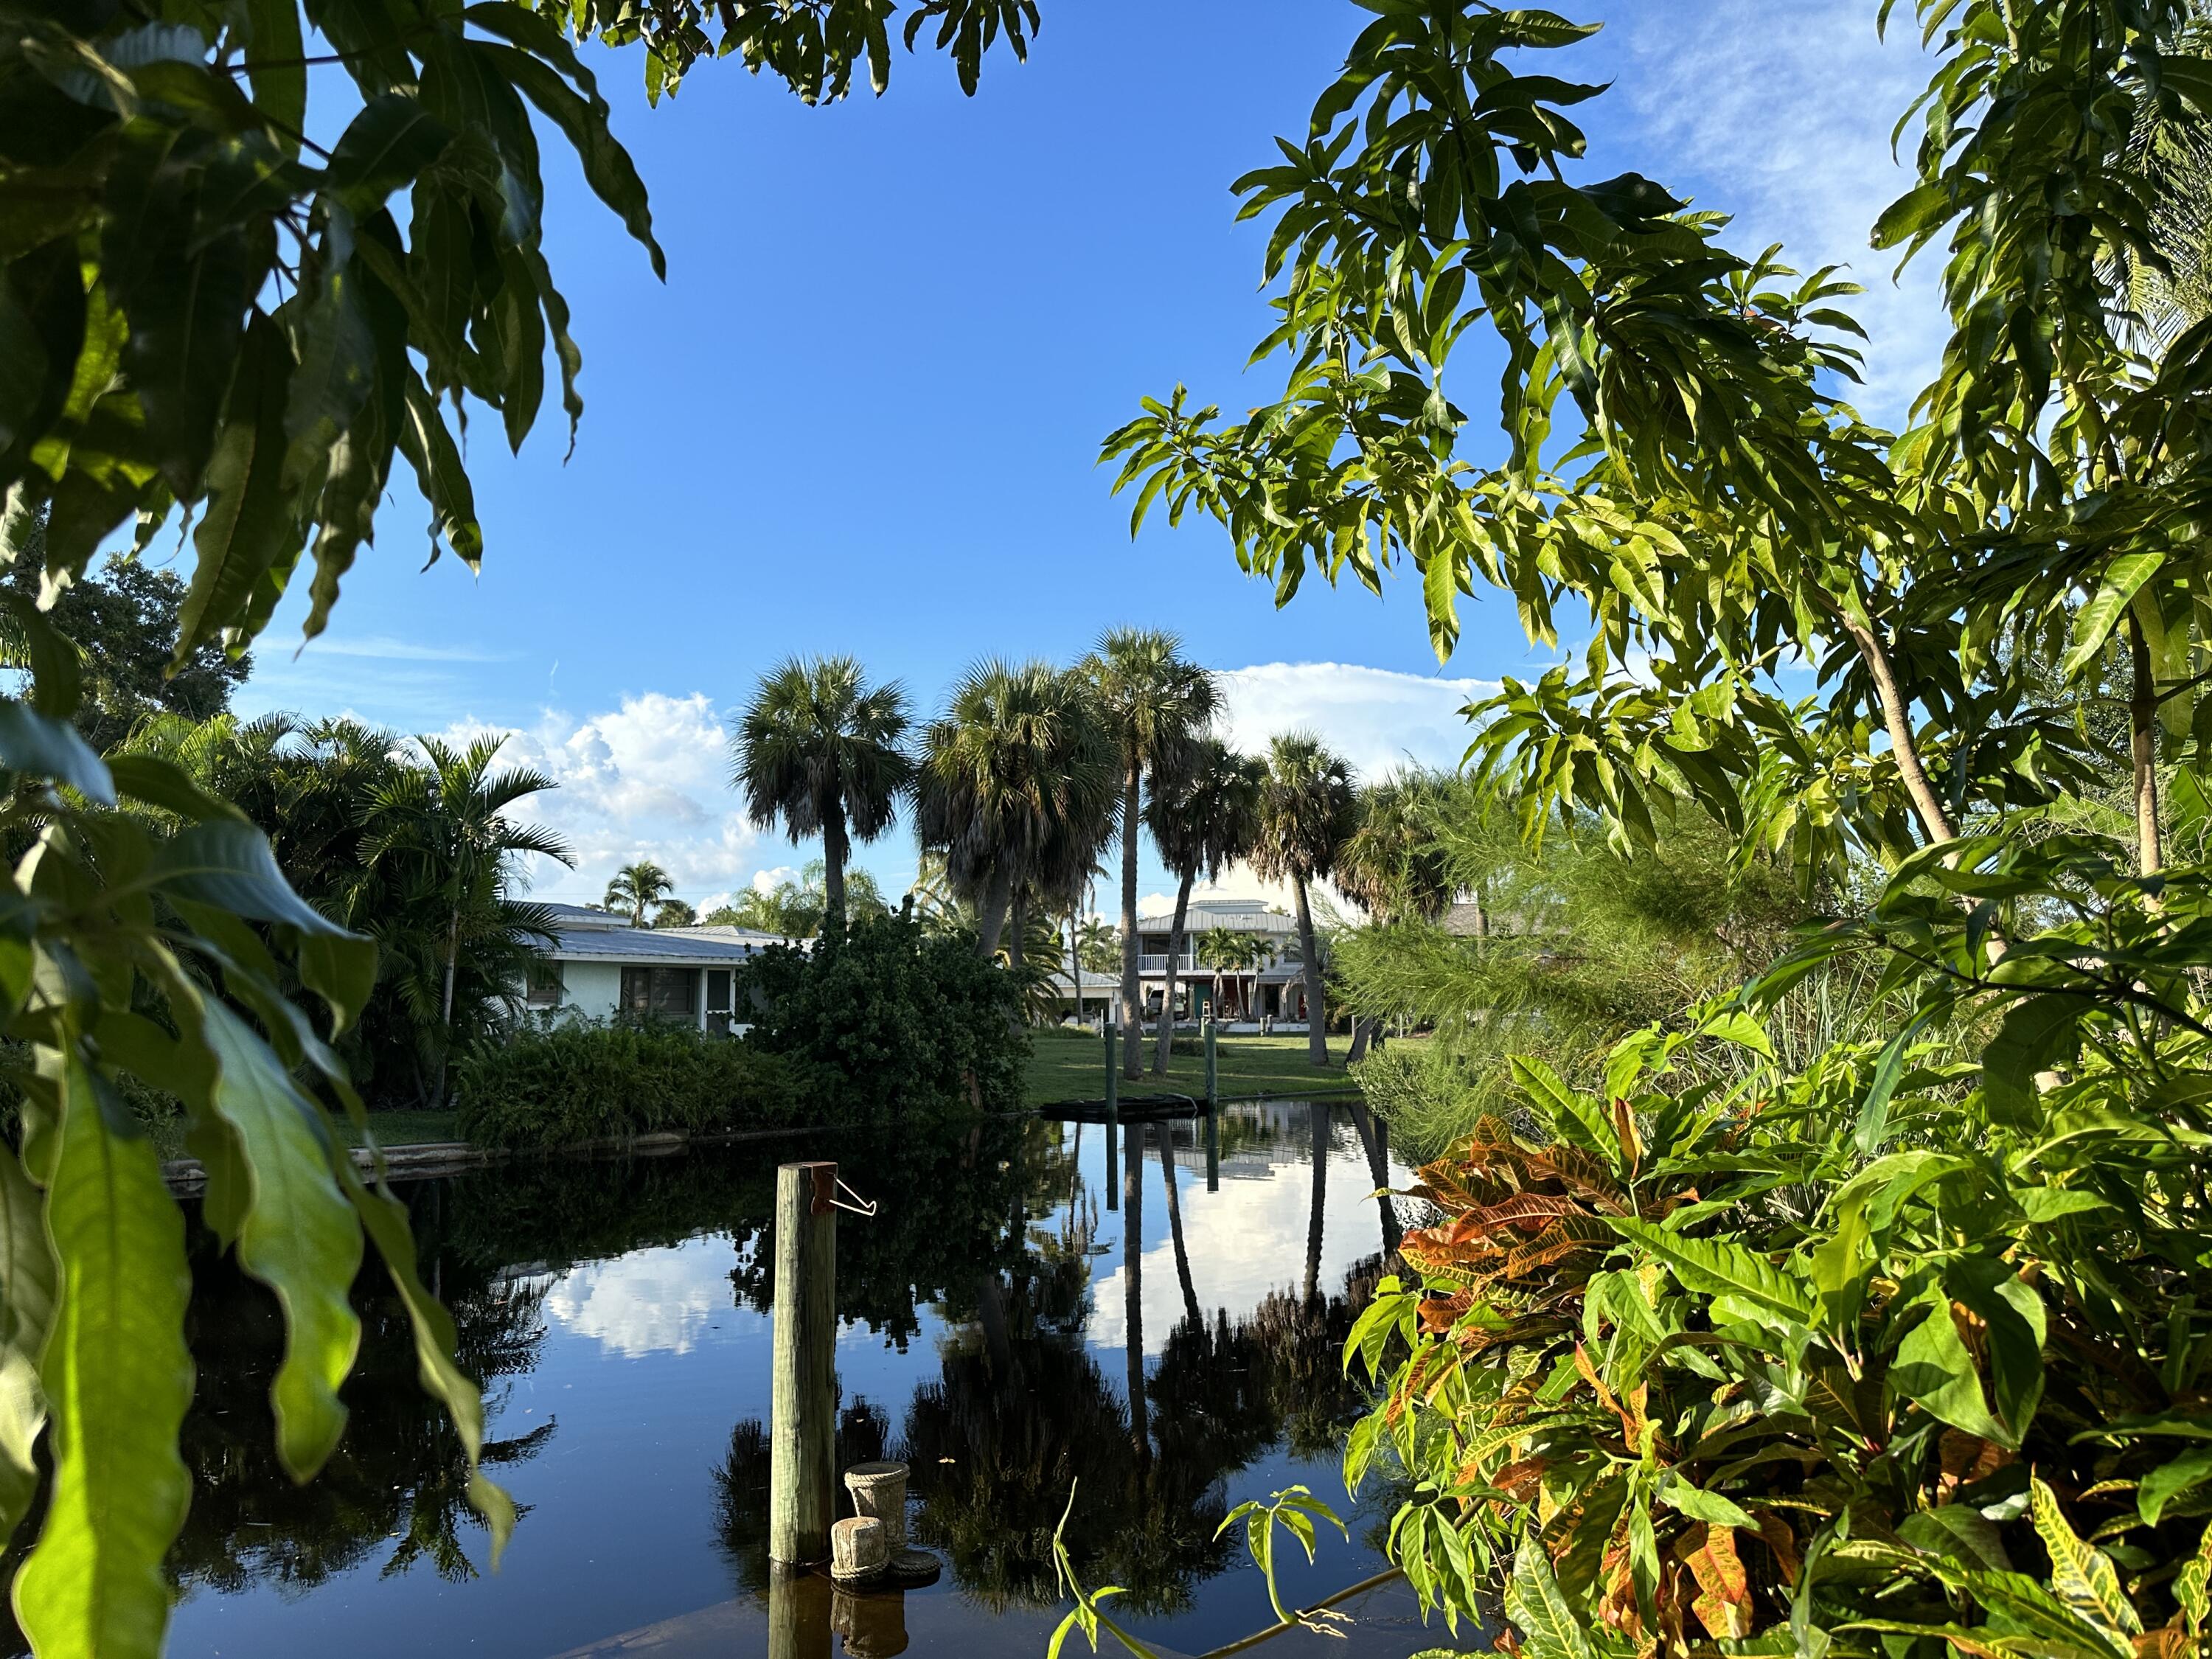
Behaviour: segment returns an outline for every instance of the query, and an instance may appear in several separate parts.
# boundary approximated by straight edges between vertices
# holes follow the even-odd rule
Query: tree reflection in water
[[[1064,1535],[1084,1580],[1125,1586],[1121,1606],[1143,1617],[1187,1610],[1200,1582],[1229,1566],[1240,1545],[1215,1534],[1228,1509],[1228,1480],[1281,1443],[1303,1458],[1331,1458],[1364,1401],[1340,1369],[1341,1346],[1384,1267],[1381,1253],[1356,1262],[1337,1294],[1321,1294],[1318,1220],[1324,1199],[1330,1119],[1316,1111],[1313,1217],[1304,1283],[1266,1296],[1249,1316],[1202,1317],[1176,1201],[1169,1203],[1169,1231],[1185,1309],[1149,1370],[1143,1351],[1141,1217],[1146,1166],[1156,1151],[1170,1190],[1175,1176],[1167,1129],[1133,1127],[1124,1138],[1121,1200],[1125,1382],[1118,1389],[1082,1337],[1088,1316],[1097,1205],[1059,1168],[1030,1185],[1030,1210],[1051,1206],[1058,1225],[1024,1228],[1014,1261],[985,1275],[963,1306],[944,1305],[938,1377],[916,1387],[890,1455],[910,1465],[917,1540],[944,1553],[962,1592],[992,1611],[1053,1607],[1064,1599],[1053,1564],[1052,1540],[1073,1486],[1078,1495]],[[722,1540],[748,1592],[765,1583],[766,1453],[759,1423],[739,1425],[729,1462],[718,1474]],[[839,1461],[881,1455],[871,1443]]]
[[[1086,1581],[1124,1583],[1133,1613],[1169,1614],[1190,1606],[1198,1583],[1229,1565],[1235,1542],[1216,1538],[1231,1477],[1283,1443],[1301,1455],[1328,1456],[1359,1405],[1339,1370],[1340,1346],[1382,1259],[1362,1261],[1334,1295],[1318,1285],[1320,1232],[1310,1227],[1304,1279],[1237,1315],[1205,1308],[1206,1266],[1189,1258],[1170,1133],[1131,1125],[1122,1169],[1125,1352],[1115,1364],[1087,1345],[1102,1200],[1058,1124],[991,1121],[951,1133],[871,1132],[623,1164],[541,1161],[404,1187],[424,1267],[454,1316],[464,1367],[486,1383],[492,1463],[526,1462],[562,1432],[520,1408],[510,1387],[544,1360],[547,1293],[570,1267],[715,1234],[734,1242],[733,1300],[764,1310],[771,1289],[775,1164],[797,1156],[835,1157],[855,1188],[883,1203],[875,1218],[839,1229],[840,1311],[903,1352],[930,1313],[941,1326],[932,1371],[903,1403],[849,1400],[841,1416],[839,1467],[890,1455],[912,1465],[917,1540],[944,1552],[960,1589],[990,1608],[1045,1607],[1059,1600],[1050,1543],[1073,1484],[1080,1489],[1066,1537]],[[359,1367],[343,1393],[351,1414],[341,1448],[316,1481],[295,1487],[275,1462],[268,1395],[283,1340],[276,1303],[198,1234],[191,1333],[199,1376],[183,1441],[194,1498],[169,1569],[180,1591],[306,1590],[353,1571],[468,1578],[483,1563],[484,1537],[465,1499],[465,1468],[452,1430],[417,1387],[410,1332],[379,1268],[366,1268],[353,1298],[365,1322]],[[738,1424],[714,1480],[714,1538],[742,1593],[765,1588],[767,1446],[761,1423]],[[1181,1314],[1149,1364],[1143,1348],[1143,1193],[1157,1156]],[[1305,1151],[1296,1113],[1224,1123],[1224,1154],[1280,1169],[1279,1153]],[[1329,1122],[1316,1113],[1313,1218],[1324,1201]],[[0,1654],[27,1650],[0,1614]],[[526,1511],[516,1547],[531,1547]],[[1381,1238],[1395,1243],[1387,1206]]]

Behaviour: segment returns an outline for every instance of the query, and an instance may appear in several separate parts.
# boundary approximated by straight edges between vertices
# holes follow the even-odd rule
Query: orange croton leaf
[[[1776,1512],[1763,1510],[1755,1512],[1759,1526],[1761,1538],[1774,1555],[1785,1585],[1794,1589],[1797,1583],[1799,1571],[1799,1558],[1794,1533],[1785,1519]]]
[[[1699,1591],[1692,1607],[1710,1634],[1717,1639],[1737,1639],[1749,1635],[1752,1626],[1751,1597],[1746,1572],[1736,1549],[1735,1529],[1725,1525],[1693,1525],[1677,1545],[1678,1553],[1694,1577]]]
[[[1617,1097],[1612,1101],[1612,1113],[1616,1137],[1620,1144],[1626,1166],[1632,1175],[1641,1164],[1644,1148],[1631,1106],[1626,1099]]]
[[[2134,1637],[2132,1643],[2137,1659],[2189,1659],[2197,1650],[2197,1641],[2183,1629],[2169,1625]]]
[[[1419,1325],[1425,1334],[1442,1334],[1449,1332],[1474,1304],[1475,1295],[1472,1290],[1464,1290],[1449,1297],[1432,1297],[1423,1300],[1418,1306]]]

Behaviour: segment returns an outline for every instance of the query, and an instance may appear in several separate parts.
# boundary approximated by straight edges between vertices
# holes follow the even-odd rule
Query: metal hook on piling
[[[864,1200],[839,1176],[836,1181],[836,1188],[853,1201],[848,1202],[833,1195],[828,1200],[833,1207],[843,1209],[865,1218],[872,1218],[878,1212],[878,1202]]]

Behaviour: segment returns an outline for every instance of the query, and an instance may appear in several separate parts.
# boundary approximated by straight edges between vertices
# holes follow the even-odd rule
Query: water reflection
[[[1234,1543],[1213,1536],[1230,1506],[1297,1478],[1330,1487],[1337,1435],[1358,1407],[1337,1364],[1343,1339],[1397,1236],[1395,1214],[1369,1201],[1388,1155],[1365,1113],[1273,1105],[1231,1113],[1222,1124],[1220,1193],[1206,1193],[1203,1124],[1127,1126],[1109,1171],[1097,1131],[1032,1121],[990,1122],[951,1136],[856,1134],[647,1161],[523,1164],[404,1188],[425,1265],[454,1315],[465,1367],[486,1382],[492,1457],[524,1510],[504,1571],[482,1578],[485,1538],[465,1504],[459,1447],[417,1388],[404,1316],[373,1267],[356,1290],[366,1326],[345,1443],[321,1480],[295,1488],[274,1462],[267,1396],[282,1346],[274,1302],[198,1238],[192,1337],[200,1380],[185,1437],[196,1496],[170,1569],[182,1595],[173,1654],[355,1656],[431,1648],[544,1659],[624,1632],[719,1632],[701,1652],[761,1652],[772,1620],[849,1653],[896,1652],[907,1632],[992,1620],[988,1650],[1037,1652],[1060,1601],[1049,1546],[1073,1484],[1080,1493],[1066,1535],[1087,1580],[1128,1586],[1123,1606],[1193,1651],[1266,1622],[1265,1601]],[[766,1419],[775,1164],[830,1156],[880,1213],[839,1226],[841,1465],[890,1455],[912,1466],[915,1540],[946,1558],[945,1585],[900,1601],[778,1594],[766,1560]],[[1371,1552],[1329,1561],[1325,1591],[1371,1571]]]

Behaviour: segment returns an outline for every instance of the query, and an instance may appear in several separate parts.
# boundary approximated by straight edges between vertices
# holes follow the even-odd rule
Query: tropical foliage
[[[602,902],[606,909],[625,914],[633,927],[645,927],[653,914],[672,896],[674,884],[672,876],[656,862],[641,859],[622,866],[610,880]]]
[[[1223,703],[1220,686],[1212,674],[1183,657],[1180,639],[1169,632],[1122,628],[1107,630],[1079,669],[1092,688],[1096,708],[1114,753],[1113,781],[1121,799],[1116,830],[1121,848],[1121,1025],[1133,1033],[1140,1028],[1144,1006],[1139,997],[1137,872],[1144,791],[1171,793],[1211,753],[1200,748]],[[1124,1074],[1133,1080],[1142,1071],[1141,1045],[1132,1041],[1124,1054]]]
[[[1019,664],[980,663],[953,689],[943,714],[924,728],[917,779],[917,832],[924,850],[941,854],[949,890],[977,912],[977,942],[984,957],[994,954],[1011,915],[1018,944],[1030,910],[1062,914],[1089,876],[1103,836],[1115,777],[1111,738],[1084,677],[1039,659]]]
[[[811,1103],[783,1060],[749,1044],[707,1036],[687,1025],[651,1023],[611,1026],[551,1024],[469,1054],[456,1071],[454,1094],[462,1137],[482,1146],[551,1149],[672,1131],[699,1134],[720,1130],[782,1127],[804,1121]]]
[[[1164,864],[1178,881],[1168,945],[1164,1006],[1171,1012],[1175,1005],[1175,972],[1185,944],[1185,925],[1191,891],[1200,875],[1217,880],[1225,868],[1250,856],[1260,830],[1260,803],[1267,773],[1264,764],[1235,751],[1218,738],[1202,738],[1179,768],[1153,773],[1146,806],[1146,820]],[[1164,1076],[1172,1042],[1173,1019],[1164,1018],[1155,1046],[1153,1071]]]
[[[823,927],[828,908],[825,861],[810,860],[796,879],[781,879],[765,890],[757,886],[741,891],[733,901],[717,907],[702,919],[708,925],[732,926],[793,939],[811,938]],[[874,875],[864,869],[848,869],[844,878],[845,914],[853,918],[886,915],[890,908]]]
[[[826,930],[810,949],[772,945],[748,964],[739,981],[740,1006],[751,1008],[749,1044],[789,1059],[803,1069],[817,1121],[852,1122],[940,1113],[1009,1109],[1019,1103],[1029,1039],[1020,1025],[1017,981],[976,952],[969,938],[931,931],[908,915],[857,917]]]
[[[1726,222],[1636,173],[1607,179],[1567,111],[1602,91],[1534,68],[1593,27],[1446,0],[1381,0],[1304,138],[1242,182],[1247,215],[1271,216],[1284,392],[1239,421],[1164,398],[1108,441],[1139,503],[1212,516],[1287,600],[1310,570],[1376,586],[1401,561],[1419,571],[1432,643],[1449,653],[1462,594],[1509,592],[1533,641],[1587,647],[1474,708],[1476,768],[1524,841],[1561,835],[1658,860],[1702,817],[1747,902],[1743,988],[1581,1050],[1571,1076],[1524,1052],[1495,1110],[1422,1170],[1415,1191],[1434,1211],[1346,1346],[1380,1400],[1349,1443],[1347,1474],[1410,1482],[1389,1544],[1422,1596],[1458,1621],[1503,1603],[1506,1648],[1543,1659],[1694,1653],[2128,1659],[2200,1651],[2212,1563],[2205,1409],[2205,969],[2212,957],[2202,849],[2208,364],[2200,229],[2212,74],[2201,17],[2181,0],[1926,0],[1918,9],[1934,78],[1900,124],[1914,182],[1871,232],[1907,258],[1939,241],[1952,334],[1903,434],[1881,431],[1842,399],[1860,364],[1846,283],[1727,247]],[[1492,1012],[1476,974],[1496,935],[1443,958],[1379,959],[1365,976],[1456,1023]],[[1503,446],[1464,454],[1447,362],[1475,339],[1500,347]],[[1833,917],[1773,956],[1779,882]],[[1819,988],[1848,1017],[1821,1024],[1790,1004]]]
[[[409,740],[347,719],[309,722],[283,714],[245,722],[226,716],[199,723],[173,714],[145,720],[116,755],[172,763],[210,796],[228,802],[266,836],[277,866],[292,888],[323,914],[377,943],[376,979],[356,1024],[333,1043],[356,1087],[373,1105],[435,1103],[443,1072],[452,1056],[499,1036],[519,1011],[519,994],[551,934],[549,912],[517,896],[527,858],[567,859],[559,838],[516,816],[516,807],[553,785],[534,769],[499,768],[500,741],[483,738],[459,750],[434,738]]]
[[[909,720],[905,693],[896,683],[870,688],[857,661],[847,656],[808,660],[789,659],[763,678],[731,739],[734,785],[744,794],[750,819],[759,829],[781,823],[793,843],[818,835],[823,846],[823,881],[826,912],[842,914],[846,908],[845,871],[854,842],[872,842],[889,830],[912,782],[914,765],[904,742]]]
[[[1338,854],[1356,824],[1356,807],[1351,769],[1310,733],[1296,732],[1273,738],[1261,791],[1251,865],[1262,878],[1285,882],[1292,888],[1312,1062],[1317,1066],[1328,1065],[1322,960],[1311,902],[1312,884],[1332,872]]]
[[[290,1476],[311,1479],[338,1443],[360,1325],[346,1294],[372,1238],[413,1328],[420,1377],[454,1418],[471,1498],[503,1540],[512,1507],[476,1470],[483,1421],[477,1391],[453,1363],[453,1325],[418,1281],[404,1208],[353,1165],[326,1114],[361,1108],[347,1066],[330,1045],[352,1030],[378,980],[377,950],[289,890],[254,824],[161,757],[99,757],[72,722],[85,702],[82,646],[36,608],[83,576],[97,550],[128,526],[139,550],[173,520],[191,525],[191,561],[169,661],[182,668],[213,641],[242,653],[312,558],[305,632],[320,633],[402,460],[430,513],[429,548],[476,563],[485,543],[453,422],[473,398],[519,447],[544,402],[549,347],[573,436],[580,355],[544,249],[537,113],[574,150],[585,179],[659,267],[644,189],[568,32],[636,40],[635,21],[500,3],[432,9],[412,1],[182,3],[13,9],[0,29],[0,558],[39,565],[40,601],[0,593],[9,661],[32,666],[27,695],[0,700],[1,828],[20,857],[0,919],[0,1036],[27,1047],[21,1139],[1,1152],[0,1533],[21,1525],[41,1465],[54,1494],[12,1591],[21,1628],[45,1659],[145,1659],[160,1650],[171,1593],[160,1566],[186,1516],[191,1478],[176,1448],[191,1383],[183,1219],[135,1119],[107,1110],[125,1075],[180,1099],[187,1139],[209,1170],[207,1224],[283,1307],[289,1340],[273,1387],[277,1453]],[[840,95],[860,61],[880,88],[896,3],[725,10],[726,42],[808,98]],[[1026,7],[926,0],[907,17],[910,40],[930,21],[971,86],[983,51]],[[685,19],[654,19],[653,78],[692,58]]]

